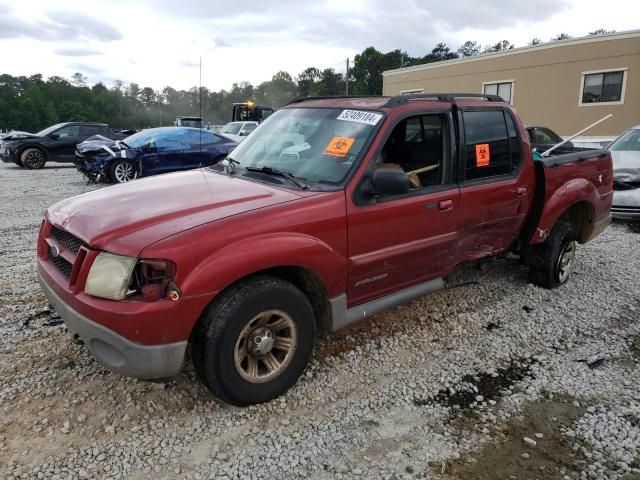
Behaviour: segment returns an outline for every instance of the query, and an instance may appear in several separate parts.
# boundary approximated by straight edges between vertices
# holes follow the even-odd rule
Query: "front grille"
[[[49,245],[47,252],[49,261],[67,278],[71,277],[72,268],[72,264],[60,256],[52,256],[52,250]]]
[[[65,246],[65,248],[77,255],[79,250],[82,245],[82,241],[73,235],[54,226],[52,226],[51,235],[53,238]]]
[[[614,181],[613,186],[613,190],[618,191],[622,191],[631,190],[635,189],[640,188],[640,182],[630,183],[632,182],[622,182]]]
[[[611,208],[611,212],[616,213],[631,213],[640,214],[640,206],[619,206],[613,205]]]

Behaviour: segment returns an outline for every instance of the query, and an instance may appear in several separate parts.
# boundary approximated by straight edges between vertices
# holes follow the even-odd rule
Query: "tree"
[[[485,47],[483,53],[488,53],[505,51],[510,50],[515,48],[515,45],[511,43],[507,40],[502,40],[494,45]]]
[[[481,46],[478,42],[472,41],[467,41],[459,47],[457,51],[458,55],[462,57],[468,57],[475,56],[481,53]]]
[[[553,41],[558,41],[571,39],[573,37],[570,35],[565,33],[561,33],[552,38]]]
[[[297,91],[297,86],[290,75],[290,74],[285,71],[280,71],[274,74],[267,88],[266,94],[270,98],[272,106],[277,107],[283,106],[291,100],[296,97]]]
[[[530,47],[531,46],[533,46],[541,44],[542,42],[539,38],[535,37],[529,42]]]
[[[589,32],[589,36],[599,36],[614,33],[617,31],[615,30],[607,30],[603,28],[599,28],[591,32]]]
[[[432,50],[430,54],[431,58],[435,61],[440,61],[458,58],[458,54],[455,52],[451,52],[449,47],[444,43],[438,43]]]
[[[72,84],[77,87],[85,87],[87,83],[87,77],[81,73],[77,72],[72,75]]]
[[[321,73],[319,69],[314,67],[309,67],[299,74],[297,78],[298,88],[298,95],[302,97],[317,95],[316,90],[316,83],[321,79]]]

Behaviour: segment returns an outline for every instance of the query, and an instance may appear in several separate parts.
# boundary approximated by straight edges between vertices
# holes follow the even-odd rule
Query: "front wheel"
[[[191,340],[193,364],[200,378],[211,391],[224,401],[239,406],[244,406],[267,401],[283,393],[295,383],[307,364],[312,348],[315,332],[315,321],[312,308],[305,294],[292,284],[281,279],[265,276],[259,276],[242,281],[221,294],[204,313],[193,332]]]
[[[527,257],[529,265],[529,276],[531,283],[549,289],[554,288],[566,283],[574,269],[577,244],[573,227],[570,223],[560,221],[554,227],[545,242],[531,248]]]
[[[113,163],[110,170],[110,178],[113,183],[126,183],[133,180],[137,178],[138,173],[135,168],[133,164],[128,160],[119,160]]]
[[[42,151],[37,148],[27,148],[20,157],[20,161],[25,168],[32,169],[42,169],[45,165],[47,160],[45,155]]]

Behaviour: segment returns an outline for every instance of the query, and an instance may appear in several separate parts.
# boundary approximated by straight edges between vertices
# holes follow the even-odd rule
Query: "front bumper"
[[[87,348],[100,364],[112,371],[127,376],[144,379],[163,378],[174,376],[181,370],[188,341],[157,345],[144,345],[133,342],[122,336],[82,315],[70,307],[56,294],[39,273],[38,278],[44,294],[64,321],[70,331],[79,335]]]
[[[613,201],[611,209],[611,212],[614,218],[622,220],[640,220],[640,188],[634,188],[636,189],[624,190],[615,190],[613,196]]]

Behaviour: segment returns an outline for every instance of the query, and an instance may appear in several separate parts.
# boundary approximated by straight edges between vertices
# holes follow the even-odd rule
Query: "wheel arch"
[[[21,158],[23,153],[27,150],[33,148],[40,150],[44,155],[45,156],[45,160],[48,161],[49,159],[49,151],[44,145],[36,143],[28,143],[18,147],[19,149],[19,157]]]

